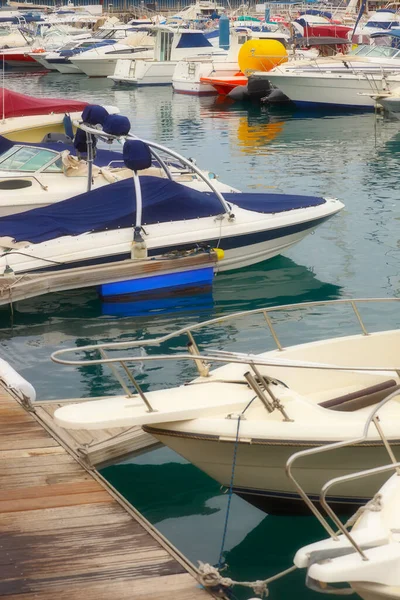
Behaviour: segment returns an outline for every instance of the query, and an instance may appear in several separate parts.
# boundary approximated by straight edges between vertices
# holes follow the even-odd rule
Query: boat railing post
[[[205,377],[209,376],[210,365],[204,361],[199,359],[194,359],[197,368],[200,376]],[[187,333],[189,340],[188,346],[188,350],[190,354],[199,356],[201,354],[199,349],[191,332],[192,331],[187,331]]]
[[[396,466],[395,468],[397,475],[400,475],[400,470],[392,449],[386,437],[380,424],[380,420],[378,416],[379,415],[375,415],[372,420],[387,451],[391,461]]]
[[[362,330],[363,334],[363,335],[368,336],[369,334],[364,324],[358,309],[356,305],[354,300],[350,300],[350,303],[356,316]]]
[[[148,412],[158,412],[153,408],[148,400],[145,395],[140,386],[131,372],[126,365],[125,362],[121,361],[121,363],[120,363],[124,369],[125,372],[130,380],[134,386],[137,392],[146,406],[148,410]]]
[[[283,349],[272,323],[271,319],[265,309],[262,310],[266,322],[273,338],[279,351],[282,351]]]
[[[92,183],[93,161],[93,142],[92,135],[88,132],[86,131],[87,153],[88,172],[87,187],[87,191],[89,192],[91,191]]]
[[[107,363],[109,366],[114,376],[121,386],[124,391],[128,397],[132,397],[133,395],[113,364],[111,363]],[[107,360],[109,358],[107,354],[103,348],[99,348],[99,352],[102,358]]]

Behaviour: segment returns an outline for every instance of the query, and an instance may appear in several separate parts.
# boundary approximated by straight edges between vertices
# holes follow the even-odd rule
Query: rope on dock
[[[228,577],[223,577],[221,574],[219,569],[209,564],[199,561],[199,567],[200,581],[203,586],[211,589],[226,588],[230,588],[235,585],[249,588],[253,590],[256,595],[262,598],[267,598],[269,594],[269,590],[268,587],[269,583],[281,578],[297,569],[297,567],[293,566],[271,577],[264,580],[248,581],[236,581]]]

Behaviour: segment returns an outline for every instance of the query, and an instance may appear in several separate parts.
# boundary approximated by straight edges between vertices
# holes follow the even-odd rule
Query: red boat
[[[5,64],[10,67],[33,67],[39,70],[44,68],[27,53],[31,51],[30,46],[24,46],[26,47],[12,48],[0,51],[0,64],[4,61]]]
[[[244,86],[248,84],[248,79],[243,73],[239,72],[233,76],[205,77],[201,77],[200,80],[202,82],[213,86],[219,94],[225,96],[229,94],[232,90],[238,86]]]

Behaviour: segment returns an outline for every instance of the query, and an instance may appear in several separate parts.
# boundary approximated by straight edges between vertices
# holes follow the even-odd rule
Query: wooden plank
[[[202,253],[172,257],[154,257],[143,260],[126,260],[113,263],[102,264],[34,274],[21,274],[17,279],[14,275],[8,276],[2,276],[0,284],[0,306],[48,293],[97,286],[102,284],[142,278],[156,274],[158,275],[183,272],[189,269],[197,269],[215,265],[217,261],[216,252]]]
[[[195,579],[187,573],[184,561],[176,560],[177,556],[164,540],[148,527],[134,511],[129,512],[94,471],[85,470],[80,463],[51,437],[41,424],[46,419],[46,427],[53,432],[54,420],[44,409],[40,415],[25,412],[12,396],[6,393],[0,385],[0,395],[3,400],[0,416],[0,594],[10,600],[71,600],[102,600],[129,599],[198,600],[205,597],[205,592],[198,587]],[[141,431],[125,432],[131,439],[123,440],[131,445],[141,438]],[[113,441],[106,438],[114,431],[105,429],[101,434],[107,452]],[[12,416],[7,423],[7,414]]]
[[[173,575],[160,577],[156,587],[153,579],[141,579],[133,581],[128,587],[125,579],[119,578],[101,583],[93,583],[82,580],[80,585],[73,588],[57,590],[57,600],[133,600],[163,600],[170,598],[176,600],[204,600],[205,592],[198,586],[194,586],[192,577],[187,573]],[[16,595],[12,594],[7,596],[7,600],[31,600],[32,595],[28,592]],[[54,600],[54,590],[50,588],[40,592],[40,600]]]

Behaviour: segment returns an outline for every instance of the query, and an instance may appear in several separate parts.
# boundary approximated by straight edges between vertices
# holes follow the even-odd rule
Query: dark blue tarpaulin
[[[38,243],[66,235],[78,235],[86,232],[131,227],[136,223],[136,204],[133,179],[129,179],[107,185],[64,201],[42,208],[0,218],[0,236],[10,236],[17,241],[27,241]],[[143,225],[163,222],[193,219],[200,217],[215,216],[223,212],[221,203],[215,196],[197,191],[167,179],[147,176],[140,178],[143,198]]]
[[[132,227],[136,220],[136,202],[133,181],[131,178],[99,188],[64,201],[48,206],[21,213],[0,218],[0,236],[10,236],[17,241],[27,241],[38,243],[66,235],[78,235],[89,231],[93,232]],[[186,220],[218,215],[223,212],[221,203],[214,194],[197,191],[167,179],[145,176],[140,178],[143,198],[143,225]],[[223,194],[226,200],[245,209],[261,213],[276,213],[301,208],[320,205],[325,202],[324,198],[275,194],[233,194]]]
[[[321,197],[306,196],[298,195],[274,194],[250,193],[244,193],[240,194],[234,193],[223,193],[226,202],[233,203],[242,208],[251,211],[267,214],[278,213],[296,209],[317,206],[325,203],[325,199]]]

